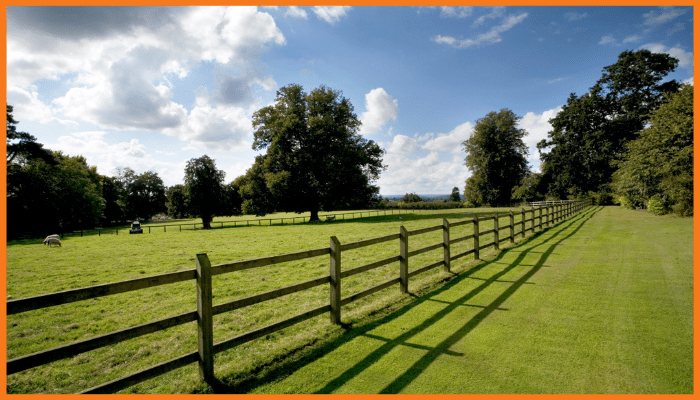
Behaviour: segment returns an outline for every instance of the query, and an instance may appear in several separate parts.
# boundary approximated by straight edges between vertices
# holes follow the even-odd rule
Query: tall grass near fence
[[[58,339],[60,341],[71,341],[78,337],[94,337],[96,332],[105,331],[104,326],[108,326],[112,331],[115,325],[123,325],[132,326],[144,320],[150,320],[144,314],[150,315],[152,320],[153,315],[161,314],[172,315],[188,315],[191,309],[193,301],[190,291],[190,296],[183,290],[187,282],[170,285],[166,291],[163,286],[142,291],[99,298],[67,305],[53,308],[28,311],[21,315],[31,317],[26,319],[19,319],[8,317],[8,341],[16,346],[8,346],[8,357],[15,359],[22,354],[27,354],[27,347],[31,351],[39,341],[39,347],[43,348],[47,342],[55,342],[56,337],[55,332],[47,332],[45,325],[47,321],[56,321],[54,327],[68,334],[68,340]],[[97,379],[102,380],[109,378],[110,373],[116,374],[116,365],[123,375],[130,365],[124,365],[124,359],[135,361],[133,365],[136,369],[146,363],[145,359],[157,360],[159,356],[170,356],[174,350],[181,348],[171,342],[166,351],[159,351],[164,345],[161,341],[169,339],[156,331],[154,341],[149,341],[149,345],[143,346],[141,341],[133,339],[108,347],[106,351],[101,351],[97,354],[83,353],[79,356],[71,359],[54,362],[48,367],[44,366],[11,375],[8,384],[12,391],[36,391],[36,389],[26,390],[28,385],[40,385],[39,391],[62,391],[66,385],[72,387],[96,380],[95,374],[86,376],[82,379],[76,379],[85,364],[91,364],[95,357],[98,364],[103,364],[96,369],[106,372]],[[229,336],[233,333],[244,331],[250,326],[269,320],[275,320],[290,315],[290,311],[307,309],[315,304],[323,304],[328,302],[328,295],[321,290],[309,290],[288,298],[281,302],[252,306],[243,313],[231,312],[217,322],[214,326],[214,334],[221,333]],[[259,293],[271,285],[264,282],[270,282],[274,287],[276,282],[297,282],[306,275],[312,278],[319,276],[321,269],[317,262],[292,263],[289,265],[281,264],[270,273],[262,274],[250,270],[248,274],[242,273],[237,275],[237,279],[221,279],[221,289],[215,289],[213,296],[217,297],[217,301],[230,301],[248,293]],[[375,284],[386,280],[387,276],[396,275],[396,270],[384,268],[377,268],[375,272],[357,280],[355,287],[352,279],[348,279],[344,286],[350,294],[356,288],[361,291],[360,287]],[[391,222],[381,220],[387,217],[379,217],[375,220],[367,220],[360,224],[373,233],[385,229],[389,226],[397,227],[395,220]],[[82,263],[76,272],[82,272],[81,278],[85,280],[84,274],[94,278],[101,277],[104,271],[98,263],[94,265]],[[178,345],[191,345],[192,340],[184,339],[189,336],[185,333],[192,327],[179,326],[172,330],[176,333],[169,338],[175,337]],[[315,324],[316,331],[304,325],[300,331],[302,343],[318,334],[318,329],[324,330],[324,324]],[[406,218],[405,224],[424,226],[435,220],[433,216],[416,216],[412,219]],[[66,325],[65,319],[76,314],[83,314],[91,312],[96,313],[97,317],[93,317],[88,321],[74,322]],[[417,248],[423,248],[431,242],[428,227],[417,229],[425,232],[425,241],[416,240]],[[370,296],[363,302],[358,301],[354,306],[348,306],[348,315],[352,318],[353,312],[369,304]],[[70,375],[70,383],[61,378],[61,372],[66,370],[65,362],[75,366]],[[148,311],[138,316],[126,306],[127,302],[139,304],[140,311]],[[431,251],[412,256],[418,264],[429,259]],[[36,378],[37,373],[41,376],[52,375],[45,371],[58,371],[57,376],[52,376],[51,383]],[[152,255],[142,251],[135,254],[131,253],[127,257],[152,259]],[[269,244],[280,244],[279,238],[274,238],[270,243],[269,239],[272,227],[268,227],[264,235]],[[9,244],[8,249],[8,272],[13,248],[17,245]],[[255,241],[248,236],[244,246],[248,250]],[[8,288],[15,288],[14,281],[8,273]],[[155,252],[166,250],[162,243],[158,243],[161,248],[150,248]],[[209,232],[202,232],[203,239],[212,239]],[[132,236],[130,240],[143,244],[143,240]],[[66,242],[64,255],[70,252],[70,246]],[[433,276],[427,274],[427,282],[436,279],[433,272]],[[497,230],[493,232],[493,239],[498,243]],[[443,234],[434,239],[445,240],[444,232],[437,232]],[[188,384],[186,380],[178,379],[179,384]],[[49,278],[54,282],[59,282],[55,275]],[[185,373],[181,370],[176,373],[170,373],[169,376]],[[307,226],[308,234],[316,227]],[[231,243],[226,243],[223,247],[229,250]],[[351,255],[346,261],[351,263],[354,259]],[[165,392],[179,391],[171,387]],[[378,252],[384,251],[388,253],[393,252],[387,248]],[[208,253],[214,255],[220,252],[216,250]],[[255,351],[248,359],[255,359]],[[435,247],[435,249],[444,252],[444,248]],[[298,336],[294,343],[299,347]],[[360,255],[359,259],[366,263],[365,259]],[[48,385],[54,387],[46,388],[41,385]],[[90,260],[96,259],[92,253]],[[63,261],[58,256],[55,261]],[[100,280],[90,280],[94,284]],[[557,218],[561,218],[563,214],[559,213]],[[327,271],[327,262],[322,262],[325,266]],[[421,281],[415,282],[420,287]],[[368,231],[361,229],[365,235]],[[97,272],[91,275],[90,270]],[[142,269],[139,274],[146,273]],[[251,321],[246,325],[243,321]],[[397,251],[394,245],[393,253]],[[38,334],[42,340],[37,340]],[[15,293],[22,293],[20,289]],[[188,261],[194,261],[193,257]],[[71,388],[67,391],[76,390]],[[84,240],[90,238],[80,238]]]

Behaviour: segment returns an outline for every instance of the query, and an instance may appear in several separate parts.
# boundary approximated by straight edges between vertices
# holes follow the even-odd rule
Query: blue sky
[[[668,78],[692,83],[693,73],[693,7],[192,7],[170,8],[130,7],[7,7],[7,102],[13,106],[19,130],[29,132],[48,148],[86,157],[103,175],[114,176],[117,166],[158,173],[168,187],[183,182],[186,161],[207,153],[226,174],[226,184],[245,172],[254,161],[252,113],[274,102],[277,88],[295,83],[310,91],[322,85],[342,91],[363,123],[360,133],[384,147],[386,168],[378,181],[381,194],[448,193],[456,186],[462,191],[470,173],[464,165],[465,152],[460,144],[470,136],[477,121],[491,111],[509,108],[521,117],[520,126],[528,131],[525,141],[530,150],[529,161],[533,172],[539,170],[539,156],[534,144],[546,137],[549,123],[571,93],[583,94],[600,78],[603,67],[615,63],[621,51],[645,49],[678,57],[680,65]]]

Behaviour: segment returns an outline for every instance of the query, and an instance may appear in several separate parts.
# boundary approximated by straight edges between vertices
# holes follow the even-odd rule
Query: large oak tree
[[[257,157],[254,165],[240,182],[244,210],[253,210],[259,215],[274,211],[311,212],[311,221],[318,220],[318,211],[366,207],[378,193],[379,188],[373,184],[383,169],[382,158],[384,152],[374,141],[365,139],[358,134],[359,121],[349,100],[341,96],[340,92],[322,86],[306,94],[300,85],[289,85],[278,90],[275,103],[256,112],[253,117],[255,141],[252,146],[254,150],[266,150],[266,154]]]

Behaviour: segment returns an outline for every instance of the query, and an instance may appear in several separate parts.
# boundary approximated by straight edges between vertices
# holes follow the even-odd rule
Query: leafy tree
[[[6,148],[7,164],[15,162],[19,159],[24,161],[35,158],[41,159],[48,164],[55,165],[55,160],[50,151],[43,148],[43,145],[37,142],[35,137],[25,132],[18,132],[16,128],[18,121],[14,120],[12,113],[14,106],[6,105],[7,114],[6,117],[7,130],[6,136],[7,146]]]
[[[240,189],[244,199],[243,206],[246,210],[254,209],[257,214],[264,214],[275,208],[299,213],[311,211],[311,221],[318,220],[318,210],[342,209],[367,207],[380,188],[371,183],[378,179],[380,171],[386,168],[381,164],[384,151],[373,141],[362,138],[357,132],[360,125],[351,103],[338,92],[322,86],[307,94],[300,85],[289,85],[278,90],[275,104],[259,110],[253,115],[254,139],[253,150],[267,150],[266,154],[257,158],[245,184]],[[262,179],[271,196],[266,206]]]
[[[102,223],[106,225],[114,222],[119,223],[126,220],[126,205],[124,199],[124,188],[116,177],[103,177],[102,195],[105,201],[103,213],[103,219]]]
[[[422,202],[423,200],[422,198],[415,193],[406,193],[401,199],[400,201],[405,203],[409,203]]]
[[[189,195],[188,200],[190,214],[200,217],[203,221],[204,229],[211,229],[210,224],[213,218],[219,210],[222,197],[223,187],[223,183],[225,175],[224,171],[216,169],[215,161],[206,155],[199,158],[194,158],[188,161],[185,170],[185,187]]]
[[[167,188],[166,193],[167,200],[166,205],[168,215],[173,218],[184,218],[188,216],[188,207],[187,200],[188,196],[185,185],[180,184]]]
[[[473,135],[463,143],[467,154],[465,164],[472,172],[472,176],[467,179],[465,190],[465,199],[475,205],[486,203],[494,205],[510,202],[512,188],[518,185],[528,172],[527,159],[528,150],[522,139],[528,133],[523,129],[517,129],[519,119],[510,109],[503,109],[498,112],[491,112],[477,121]]]
[[[626,152],[625,145],[643,129],[651,111],[659,107],[665,94],[677,91],[679,85],[676,81],[662,82],[665,76],[677,67],[678,60],[665,54],[654,54],[646,49],[634,52],[626,51],[620,54],[616,63],[604,68],[601,79],[584,95],[579,97],[572,93],[560,113],[550,121],[553,129],[548,134],[548,138],[538,143],[542,165],[543,178],[551,194],[561,198],[583,194],[589,191],[604,192],[616,168],[613,162]]]
[[[88,165],[83,156],[71,157],[58,152],[52,152],[54,161],[50,164],[39,158],[31,158],[21,165],[12,165],[8,170],[7,182],[8,232],[11,238],[20,232],[33,231],[41,234],[63,232],[78,229],[94,228],[101,220],[104,204],[102,183],[103,177],[96,172],[96,167]]]
[[[652,198],[657,203],[675,206],[678,213],[684,215],[693,215],[693,99],[694,87],[689,85],[683,85],[679,92],[666,96],[667,101],[650,115],[650,125],[639,134],[638,138],[626,144],[628,150],[618,163],[619,169],[614,173],[612,185],[618,195],[625,196],[634,208],[643,208]]]
[[[126,200],[128,209],[138,218],[147,219],[156,214],[167,210],[166,201],[165,187],[161,178],[155,172],[147,171],[139,175],[134,175],[126,187]]]
[[[542,200],[546,191],[546,187],[543,187],[542,182],[542,175],[538,173],[530,173],[523,178],[520,185],[513,188],[512,193],[512,199],[518,200],[526,202]]]
[[[461,201],[461,199],[458,187],[454,187],[452,190],[452,192],[449,198],[449,201],[457,202]]]
[[[220,215],[232,216],[233,215],[241,215],[241,206],[243,201],[239,191],[239,185],[238,187],[235,180],[230,183],[223,186],[223,197],[221,205]]]

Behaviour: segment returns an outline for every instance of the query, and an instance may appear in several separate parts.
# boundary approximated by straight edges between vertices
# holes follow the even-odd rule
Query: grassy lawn
[[[693,393],[693,315],[692,220],[653,216],[614,207],[593,209],[538,235],[533,239],[495,255],[437,290],[423,295],[397,312],[352,330],[343,337],[312,352],[304,359],[247,383],[244,389],[252,393]]]
[[[482,253],[480,264],[467,257],[453,263],[453,276],[438,268],[410,279],[410,295],[399,293],[398,285],[343,307],[343,327],[330,325],[326,314],[215,356],[215,370],[224,391],[274,393],[396,393],[625,392],[692,393],[692,220],[657,217],[609,207],[586,212],[506,251]],[[142,235],[110,235],[65,238],[62,248],[45,248],[39,240],[7,243],[7,294],[17,298],[194,268],[194,254],[206,252],[214,264],[329,246],[329,236],[337,236],[342,243],[397,233],[401,224],[410,230],[440,224],[443,217],[453,220],[471,216],[475,210],[450,210],[391,216],[318,224],[248,227]],[[7,316],[8,359],[196,309],[195,282],[190,281]],[[197,349],[195,324],[190,323],[8,376],[8,393],[68,393],[80,391]],[[328,257],[320,257],[214,277],[214,305],[328,274]],[[214,317],[214,343],[328,303],[328,290],[326,285]],[[124,393],[191,393],[211,390],[199,382],[195,363],[125,390]],[[343,279],[343,297],[398,276],[397,263]],[[398,240],[343,253],[344,270],[398,254]],[[411,250],[442,241],[440,231],[410,238]],[[411,257],[411,270],[441,259],[441,249]],[[451,237],[469,235],[472,228],[469,224],[451,231]],[[469,249],[472,241],[459,243],[453,254]],[[487,220],[480,230],[490,229]]]

